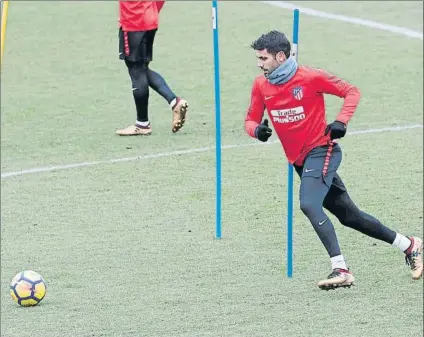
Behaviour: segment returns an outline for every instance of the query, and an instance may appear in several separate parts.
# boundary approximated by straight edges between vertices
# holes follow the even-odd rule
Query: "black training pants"
[[[158,73],[149,68],[149,64],[153,58],[153,46],[155,35],[157,30],[125,32],[119,29],[119,58],[125,61],[131,79],[132,87],[132,91],[137,112],[137,121],[146,123],[149,119],[148,113],[149,95],[149,86],[153,89],[165,99],[169,104],[177,97],[169,87],[164,78]]]
[[[342,160],[342,152],[340,147],[336,142],[331,145],[323,146],[315,148],[309,152],[302,166],[293,165],[301,180],[299,198],[301,210],[308,218],[326,249],[330,257],[341,255],[340,249],[334,227],[331,221],[324,212],[323,207],[331,213],[339,220],[341,224],[359,231],[369,236],[386,242],[392,244],[396,236],[395,232],[381,224],[376,218],[360,210],[354,203],[350,197],[344,184],[337,172],[337,170]]]

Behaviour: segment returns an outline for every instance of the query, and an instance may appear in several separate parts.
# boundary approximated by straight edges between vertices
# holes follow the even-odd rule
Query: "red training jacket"
[[[295,75],[286,83],[278,85],[271,84],[264,75],[260,75],[255,79],[252,90],[250,103],[245,120],[245,130],[251,137],[255,137],[255,129],[262,121],[265,108],[279,138],[289,162],[301,166],[308,152],[315,147],[328,144],[330,140],[329,134],[325,136],[326,123],[324,94],[329,94],[344,98],[344,103],[335,120],[347,124],[353,115],[360,100],[360,93],[358,88],[342,79],[323,70],[300,65]]]
[[[146,31],[150,30],[157,29],[159,25],[159,14],[163,6],[165,1],[125,1],[119,0],[119,23],[122,30],[127,32],[134,31]]]

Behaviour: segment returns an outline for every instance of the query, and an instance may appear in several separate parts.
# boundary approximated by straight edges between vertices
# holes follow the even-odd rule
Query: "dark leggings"
[[[331,213],[339,220],[342,225],[349,227],[376,239],[392,244],[396,236],[396,232],[386,227],[378,220],[372,216],[360,210],[351,199],[342,180],[336,171],[341,161],[341,150],[339,146],[335,145],[333,150],[329,152],[327,146],[314,149],[310,152],[305,161],[303,166],[295,166],[296,171],[301,178],[300,193],[299,197],[301,210],[307,216],[328,253],[330,257],[341,255],[340,249],[334,227],[331,221],[324,212],[323,207]],[[327,155],[329,159],[328,166],[324,163]]]
[[[125,60],[132,83],[133,96],[137,112],[137,121],[144,122],[148,121],[148,112],[149,90],[149,86],[153,89],[170,103],[176,98],[176,96],[169,87],[163,77],[158,73],[148,68],[148,64],[141,62],[134,62]]]

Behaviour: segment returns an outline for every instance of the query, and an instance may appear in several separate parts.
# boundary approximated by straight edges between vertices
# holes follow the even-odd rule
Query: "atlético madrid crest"
[[[301,86],[297,87],[296,87],[292,89],[292,92],[295,99],[300,100],[303,98],[303,90]]]

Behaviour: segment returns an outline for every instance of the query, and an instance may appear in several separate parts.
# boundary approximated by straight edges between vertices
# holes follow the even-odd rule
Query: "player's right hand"
[[[272,134],[272,130],[269,128],[267,119],[265,119],[262,123],[257,126],[255,130],[255,135],[257,139],[265,143]]]

